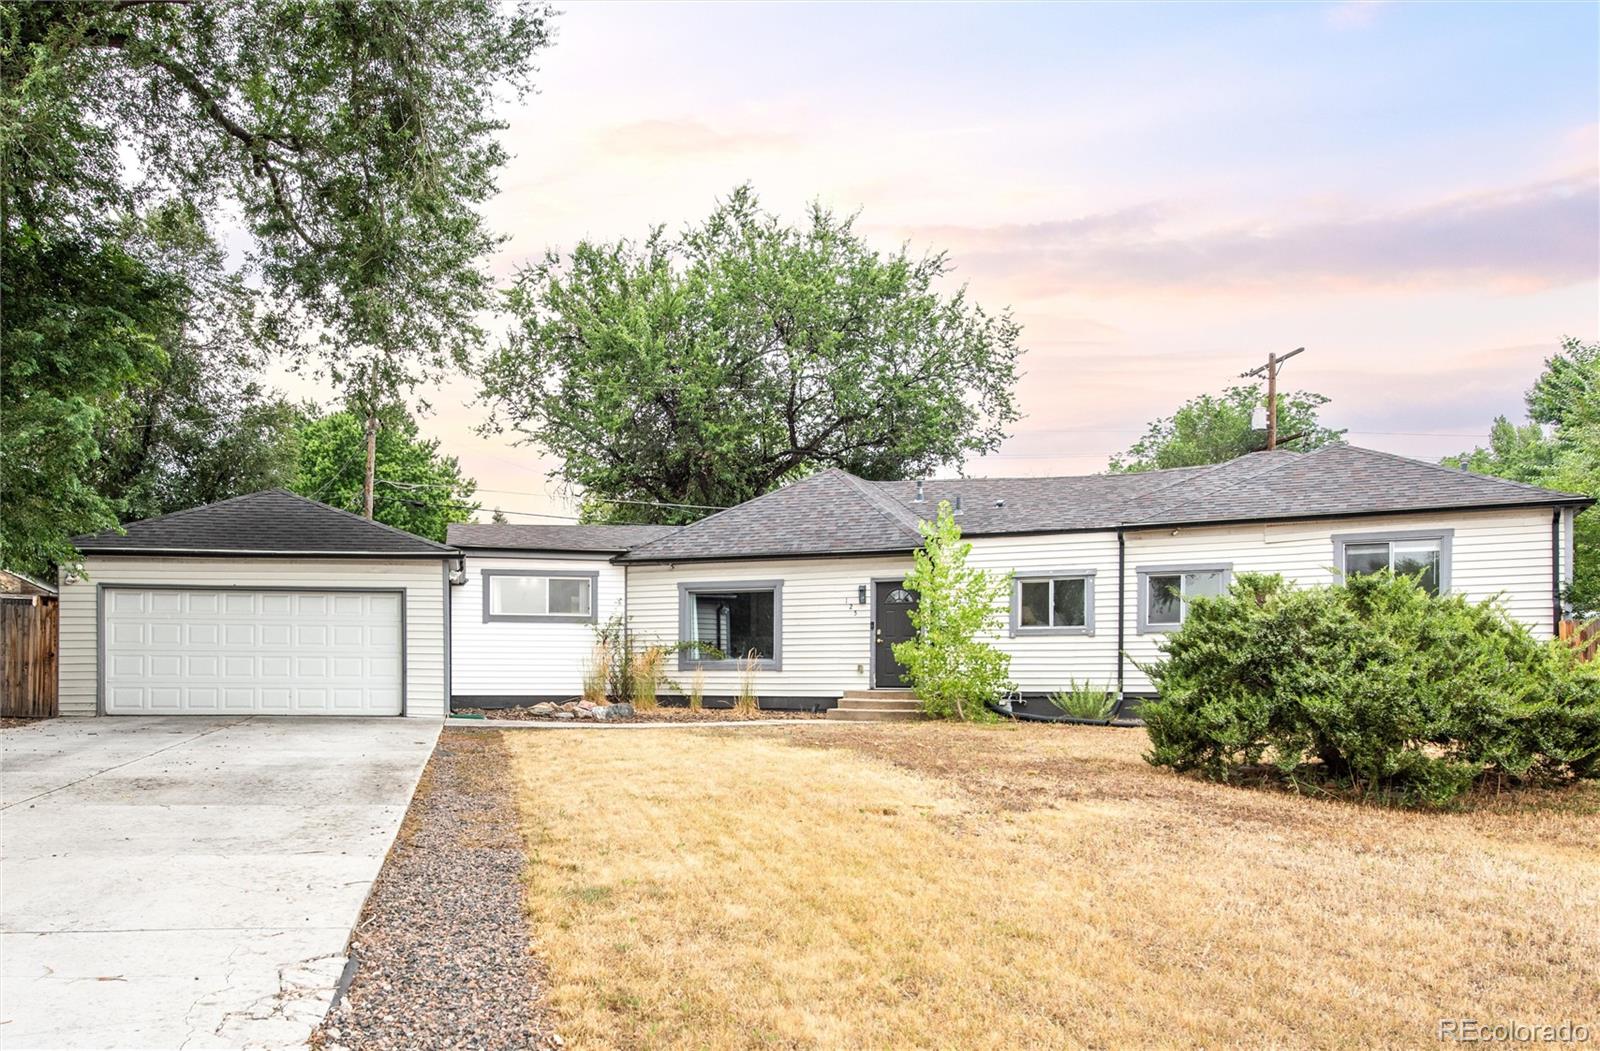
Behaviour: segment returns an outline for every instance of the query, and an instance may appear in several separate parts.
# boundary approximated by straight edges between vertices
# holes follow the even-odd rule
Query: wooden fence
[[[0,680],[0,717],[43,718],[57,716],[58,602],[46,597],[0,599]]]
[[[1593,662],[1600,653],[1600,619],[1582,622],[1571,620],[1562,620],[1559,626],[1559,638],[1575,648],[1581,660]]]

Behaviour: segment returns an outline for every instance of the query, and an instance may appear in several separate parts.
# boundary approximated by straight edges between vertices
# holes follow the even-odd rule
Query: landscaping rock
[[[366,904],[352,944],[356,966],[350,988],[309,1042],[321,1051],[412,1051],[417,1048],[471,1048],[483,1051],[528,1051],[563,1047],[543,998],[547,974],[541,960],[532,954],[521,894],[526,858],[514,794],[507,787],[512,772],[499,735],[472,731],[445,731],[425,773],[405,823]]]
[[[532,706],[531,710],[532,714],[539,715],[548,715],[552,714],[558,710],[557,704],[549,702],[541,702]]]
[[[558,711],[553,714],[553,718],[560,719],[570,720],[575,718],[574,712],[568,711]]]
[[[595,717],[596,709],[592,707],[588,708],[581,707],[571,714],[580,719],[591,719]]]
[[[634,706],[630,703],[622,702],[609,706],[609,717],[613,719],[621,719],[632,718],[635,714]]]

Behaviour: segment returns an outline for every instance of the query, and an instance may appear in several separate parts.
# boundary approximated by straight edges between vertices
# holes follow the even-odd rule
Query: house
[[[1195,596],[1218,594],[1239,571],[1275,572],[1306,585],[1385,567],[1419,575],[1424,586],[1497,601],[1540,636],[1554,636],[1571,567],[1573,517],[1590,499],[1338,444],[1307,453],[1261,452],[1218,465],[1125,475],[875,482],[828,470],[686,526],[457,524],[442,545],[278,489],[265,491],[75,539],[84,563],[60,579],[60,714],[263,714],[442,717],[450,707],[517,705],[576,696],[600,626],[624,622],[634,641],[672,646],[669,695],[700,673],[710,703],[731,701],[748,673],[764,707],[832,708],[847,691],[892,690],[905,684],[891,647],[911,634],[909,613],[919,598],[903,586],[923,522],[949,501],[972,548],[972,563],[1014,577],[1007,614],[994,642],[1012,655],[1011,674],[1024,698],[1041,698],[1075,680],[1103,685],[1130,706],[1153,688],[1143,671]]]
[[[73,539],[84,559],[78,571],[62,575],[59,591],[59,702],[61,715],[128,714],[255,714],[443,717],[449,694],[448,573],[459,551],[275,488]]]
[[[1307,585],[1384,567],[1421,575],[1423,586],[1501,601],[1507,613],[1541,636],[1554,636],[1561,616],[1561,587],[1571,574],[1573,517],[1590,499],[1345,445],[1305,452],[1265,451],[1217,465],[1121,475],[871,482],[838,470],[825,471],[682,528],[488,525],[454,526],[448,539],[463,552],[464,582],[452,589],[453,703],[459,707],[528,703],[574,696],[596,623],[621,615],[635,639],[676,647],[672,678],[680,685],[699,669],[712,702],[738,692],[741,655],[753,658],[755,689],[764,707],[831,708],[846,691],[893,689],[905,683],[891,646],[911,634],[908,612],[918,599],[901,585],[921,539],[916,526],[947,500],[972,548],[971,563],[1014,576],[1006,622],[994,641],[1011,655],[1011,675],[1024,697],[1041,698],[1075,680],[1104,685],[1130,706],[1153,689],[1142,668],[1159,657],[1158,641],[1182,623],[1190,598],[1221,593],[1237,572],[1273,572]]]
[[[53,599],[56,595],[56,589],[41,581],[22,573],[0,568],[0,599],[36,601],[42,599]]]
[[[626,614],[626,570],[614,560],[632,547],[641,546],[675,532],[677,527],[645,525],[534,525],[508,524],[452,524],[447,539],[464,555],[452,594],[452,644],[452,683],[456,706],[500,706],[569,699],[580,694],[582,674],[595,646],[597,627]]]

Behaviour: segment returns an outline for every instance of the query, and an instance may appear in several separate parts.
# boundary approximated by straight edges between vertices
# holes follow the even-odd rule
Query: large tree
[[[993,315],[970,301],[964,289],[945,294],[938,287],[952,268],[945,254],[880,253],[867,243],[850,218],[813,204],[803,223],[791,226],[762,210],[752,189],[741,186],[702,222],[673,237],[658,227],[642,241],[581,242],[565,257],[554,253],[519,274],[508,301],[517,323],[509,341],[487,360],[481,374],[493,429],[507,429],[559,458],[558,478],[586,495],[591,512],[613,520],[684,521],[703,512],[650,506],[650,502],[729,506],[761,494],[794,477],[833,465],[876,480],[909,477],[995,449],[1018,414],[1014,400],[1020,331],[1008,311]]]
[[[421,436],[415,419],[400,404],[392,403],[375,411],[381,425],[376,434],[376,485],[374,491],[374,520],[442,542],[449,523],[468,521],[479,506],[473,499],[477,483],[461,474],[457,458],[441,454],[438,441]],[[300,428],[297,441],[298,463],[291,489],[302,494],[343,509],[359,512],[363,501],[363,458],[360,454],[368,414],[364,411],[341,410],[318,416],[309,416]]]
[[[353,0],[341,3],[128,1],[0,4],[0,217],[7,352],[5,558],[30,567],[72,556],[64,537],[111,523],[119,494],[95,492],[96,434],[123,385],[147,386],[162,363],[162,330],[171,324],[185,275],[141,254],[125,233],[160,203],[178,203],[209,221],[242,221],[249,235],[249,262],[276,309],[263,333],[299,334],[297,362],[376,406],[469,353],[482,339],[476,318],[492,300],[484,257],[497,241],[479,215],[504,156],[491,113],[498,92],[527,87],[535,54],[547,42],[549,11],[541,5],[504,6],[491,0]],[[28,421],[54,413],[67,421],[61,434],[41,436]],[[54,507],[54,522],[30,517],[30,509]]]
[[[194,209],[172,204],[154,210],[141,225],[137,240],[141,255],[178,280],[171,323],[152,330],[165,355],[162,363],[128,385],[102,415],[95,437],[101,454],[95,468],[95,490],[110,497],[116,514],[124,522],[171,512],[288,482],[295,466],[295,431],[301,415],[282,393],[265,386],[258,371],[273,345],[258,329],[259,294],[226,268],[223,250],[210,238]]]
[[[1265,448],[1265,432],[1254,426],[1252,416],[1266,401],[1260,384],[1230,386],[1222,395],[1201,395],[1186,402],[1170,417],[1157,418],[1127,451],[1110,458],[1111,471],[1132,472],[1220,463]],[[1302,391],[1278,394],[1278,430],[1280,446],[1301,451],[1340,440],[1344,432],[1321,425],[1318,410],[1330,400],[1320,394]]]
[[[1529,421],[1518,426],[1502,415],[1493,422],[1489,444],[1444,460],[1445,465],[1600,498],[1600,341],[1586,343],[1568,336],[1526,394]],[[1577,516],[1574,533],[1575,548],[1574,578],[1565,598],[1577,614],[1600,614],[1600,519],[1592,509]]]

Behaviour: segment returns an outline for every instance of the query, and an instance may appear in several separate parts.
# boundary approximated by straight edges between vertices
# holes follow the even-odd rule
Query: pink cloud
[[[1373,290],[1387,292],[1468,285],[1506,292],[1527,292],[1593,281],[1600,272],[1600,171],[1590,170],[1565,177],[1451,199],[1401,211],[1180,231],[1165,220],[1169,209],[1155,204],[1059,221],[985,227],[921,227],[913,240],[949,248],[964,268],[999,277],[1031,296],[1069,292],[1176,293]]]
[[[603,153],[654,157],[735,153],[786,148],[795,142],[794,137],[786,133],[750,130],[724,130],[693,119],[648,119],[600,128],[592,135],[592,145]]]

